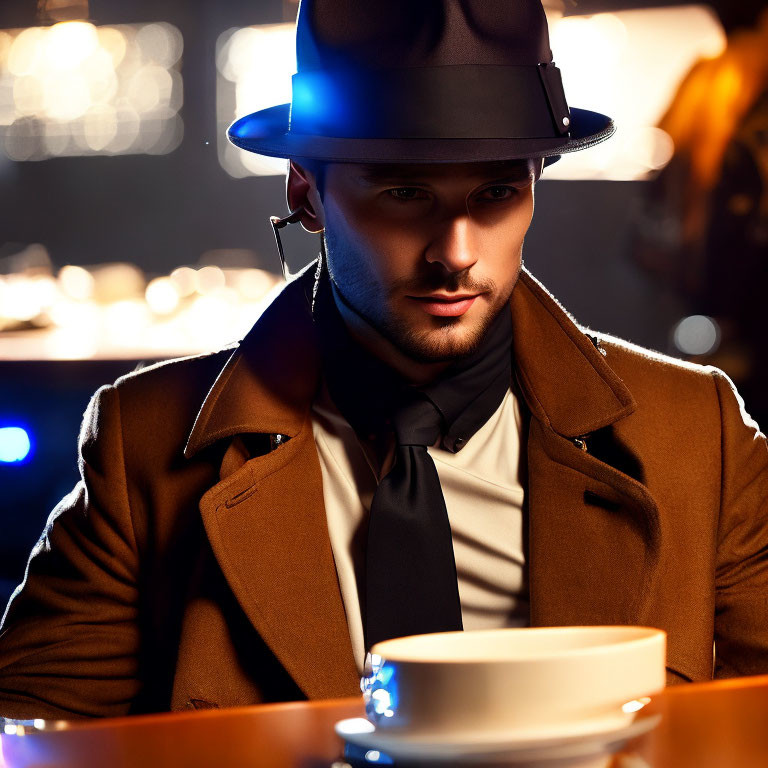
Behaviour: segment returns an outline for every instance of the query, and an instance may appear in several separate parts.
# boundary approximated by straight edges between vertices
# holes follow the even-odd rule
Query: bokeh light
[[[76,21],[58,23],[52,26],[43,36],[46,40],[40,54],[46,59],[49,68],[60,70],[78,70],[82,64],[100,46],[96,27],[88,22]]]
[[[0,463],[20,463],[27,459],[31,451],[31,441],[28,433],[23,427],[15,426],[0,427]]]
[[[177,28],[167,23],[152,23],[138,29],[136,35],[136,43],[140,48],[145,59],[165,69],[174,66],[179,60],[183,50],[183,42],[181,34]]]
[[[170,275],[170,280],[173,282],[180,297],[187,297],[191,295],[196,291],[197,281],[196,270],[190,267],[183,266],[173,270]]]
[[[175,311],[179,304],[180,296],[175,283],[168,277],[160,277],[154,279],[148,284],[145,295],[146,301],[152,311],[159,315],[168,315]]]
[[[95,284],[95,280],[91,273],[82,267],[73,265],[68,265],[61,268],[58,276],[59,284],[63,293],[69,298],[82,301],[91,298],[93,294]]]
[[[719,324],[711,317],[700,315],[692,315],[681,320],[675,327],[673,333],[674,344],[681,353],[688,356],[700,356],[714,353],[719,346],[721,335]]]
[[[198,353],[218,349],[242,338],[284,283],[277,275],[249,266],[221,266],[207,262],[198,267],[183,265],[173,269],[169,275],[147,276],[133,263],[109,263],[90,266],[66,265],[55,273],[46,252],[39,246],[30,246],[17,259],[19,267],[16,272],[0,275],[0,359],[34,359],[77,360],[99,358],[151,357],[155,358]],[[222,259],[226,260],[232,253],[221,251]]]
[[[0,147],[11,160],[23,161],[68,155],[142,153],[163,154],[173,151],[183,139],[183,126],[179,113],[184,98],[180,69],[183,41],[179,30],[167,23],[97,27],[87,21],[66,21],[47,27],[0,31]]]
[[[214,265],[210,265],[201,268],[196,274],[196,289],[202,295],[212,294],[224,287],[226,282],[224,272],[220,267]]]

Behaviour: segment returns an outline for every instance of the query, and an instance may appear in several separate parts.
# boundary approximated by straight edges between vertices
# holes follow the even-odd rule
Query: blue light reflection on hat
[[[299,113],[309,115],[316,113],[319,109],[319,100],[317,91],[306,78],[298,79],[294,75],[292,93],[292,113]]]
[[[355,135],[354,118],[356,101],[366,101],[369,96],[355,79],[354,75],[349,73],[330,73],[311,71],[294,74],[292,78],[292,94],[290,130],[301,134],[338,136]]]

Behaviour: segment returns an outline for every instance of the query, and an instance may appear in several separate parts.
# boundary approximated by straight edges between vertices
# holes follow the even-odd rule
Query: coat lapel
[[[206,531],[220,566],[239,603],[260,635],[308,698],[323,698],[359,694],[359,683],[327,529],[322,493],[321,472],[312,435],[311,421],[307,420],[297,435],[266,456],[249,460],[231,476],[203,496],[200,506]]]
[[[591,435],[601,429],[610,438],[612,424],[631,416],[636,406],[633,398],[599,350],[531,274],[524,272],[513,294],[512,305],[516,367],[520,388],[532,414],[528,438],[529,579],[532,625],[641,623],[647,621],[649,586],[656,572],[660,542],[660,529],[656,504],[641,482],[590,454]]]
[[[288,284],[266,311],[226,365],[203,404],[184,452],[189,457],[220,440],[242,434],[281,435],[282,445],[263,456],[233,462],[234,444],[222,464],[237,467],[201,498],[200,508],[205,528],[220,567],[245,614],[291,676],[310,699],[359,694],[359,683],[332,553],[323,502],[321,471],[313,438],[309,409],[318,383],[319,363],[305,275]]]

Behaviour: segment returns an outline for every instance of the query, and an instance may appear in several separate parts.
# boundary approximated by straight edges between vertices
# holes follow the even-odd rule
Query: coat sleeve
[[[768,445],[765,437],[745,411],[743,402],[728,378],[719,371],[713,371],[722,416],[721,447],[721,500],[716,571],[715,646],[715,677],[727,677],[768,673]]]
[[[15,718],[66,718],[92,716],[113,716],[127,713],[139,690],[138,553],[126,488],[118,391],[112,386],[98,390],[86,411],[79,443],[80,481],[53,511],[41,536],[31,553],[23,583],[16,590],[4,615],[0,633],[0,716]]]

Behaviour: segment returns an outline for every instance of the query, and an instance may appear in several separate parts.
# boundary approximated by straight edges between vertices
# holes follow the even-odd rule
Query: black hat
[[[557,156],[596,144],[610,137],[616,128],[608,116],[567,106],[559,69],[554,65],[545,14],[540,0],[301,0],[297,23],[297,71],[292,80],[292,102],[262,110],[236,120],[228,129],[228,137],[237,147],[268,156],[343,162],[469,162]]]

